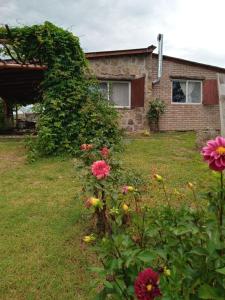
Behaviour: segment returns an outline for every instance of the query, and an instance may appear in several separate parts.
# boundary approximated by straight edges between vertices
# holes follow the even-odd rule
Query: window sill
[[[130,107],[126,106],[112,106],[115,108],[121,110],[129,110],[132,108],[129,106]]]
[[[198,103],[186,103],[176,102],[178,103],[174,102],[171,102],[172,105],[202,105],[202,102]]]

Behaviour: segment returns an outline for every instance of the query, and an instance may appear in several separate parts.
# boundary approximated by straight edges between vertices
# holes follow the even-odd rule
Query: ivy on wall
[[[40,95],[41,111],[38,129],[38,134],[36,148],[40,155],[49,155],[67,153],[73,153],[79,145],[86,142],[110,146],[119,142],[120,138],[120,132],[117,125],[117,121],[118,117],[116,112],[102,96],[93,80],[88,79],[89,70],[87,61],[79,43],[79,39],[70,32],[56,26],[48,21],[43,24],[38,25],[19,27],[12,27],[4,26],[0,27],[0,39],[3,44],[0,54],[9,56],[18,63],[35,63],[45,65],[49,68],[45,71],[44,79],[40,87],[41,91]]]

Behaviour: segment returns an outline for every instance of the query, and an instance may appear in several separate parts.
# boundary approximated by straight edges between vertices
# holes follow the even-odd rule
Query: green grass
[[[22,140],[0,140],[0,234],[1,238],[0,247],[0,299],[92,299],[93,292],[90,288],[93,276],[88,269],[91,263],[95,262],[95,258],[90,249],[82,244],[81,240],[83,235],[87,232],[88,225],[85,211],[78,196],[81,188],[81,182],[73,166],[73,160],[59,158],[49,159],[44,159],[32,164],[27,164],[25,159],[26,151]],[[125,151],[121,154],[121,158],[127,166],[137,170],[150,180],[153,173],[158,173],[165,177],[168,189],[179,188],[186,194],[186,183],[190,181],[195,182],[201,188],[206,189],[212,179],[206,164],[202,163],[201,158],[195,146],[195,135],[188,133],[159,134],[143,139],[126,139]],[[162,201],[157,193],[152,192],[149,196],[149,202]]]

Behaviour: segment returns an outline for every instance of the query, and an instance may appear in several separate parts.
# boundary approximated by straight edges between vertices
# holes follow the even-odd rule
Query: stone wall
[[[145,76],[145,96],[144,107],[128,108],[124,108],[118,109],[121,116],[120,121],[121,127],[128,131],[140,131],[149,127],[146,118],[146,113],[148,108],[148,104],[151,98],[152,94],[152,81],[151,77],[152,73],[151,66],[151,54],[145,55],[141,55],[134,55],[124,56],[110,57],[90,59],[89,62],[90,68],[97,78],[107,80],[119,79],[122,80],[130,80],[141,77]]]

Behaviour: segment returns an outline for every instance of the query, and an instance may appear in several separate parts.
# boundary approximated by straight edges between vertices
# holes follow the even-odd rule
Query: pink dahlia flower
[[[109,175],[110,171],[110,167],[104,160],[100,160],[95,162],[94,162],[91,167],[92,174],[98,179],[101,180],[99,179],[103,179],[105,178]]]
[[[110,151],[107,147],[103,147],[100,151],[101,155],[106,158],[109,156]]]
[[[204,158],[204,160],[208,162],[209,166],[212,170],[219,171],[223,171],[225,168],[225,138],[219,136],[214,140],[210,140],[208,141],[206,146],[202,148],[202,152],[201,152]]]
[[[157,297],[161,296],[161,294],[160,290],[158,286],[159,282],[159,274],[155,272],[150,268],[148,268],[144,270],[145,271],[139,273],[134,286],[136,296],[138,300],[153,300]]]

